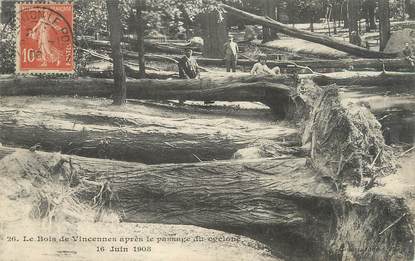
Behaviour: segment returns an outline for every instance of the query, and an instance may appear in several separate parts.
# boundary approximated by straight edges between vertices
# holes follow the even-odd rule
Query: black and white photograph
[[[49,0],[0,0],[0,261],[370,261],[415,261],[415,0]]]

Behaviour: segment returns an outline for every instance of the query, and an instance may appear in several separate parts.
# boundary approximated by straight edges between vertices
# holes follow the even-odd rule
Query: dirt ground
[[[286,38],[288,39],[282,39],[268,42],[263,45],[266,46],[294,52],[300,54],[311,54],[327,58],[338,59],[345,59],[351,56],[348,54],[329,47],[299,39]]]
[[[412,151],[404,155],[400,158],[400,163],[401,167],[395,175],[391,175],[383,178],[379,180],[379,183],[383,185],[372,189],[373,192],[383,193],[385,194],[394,195],[405,198],[407,201],[407,203],[410,208],[412,215],[415,215],[415,150]]]

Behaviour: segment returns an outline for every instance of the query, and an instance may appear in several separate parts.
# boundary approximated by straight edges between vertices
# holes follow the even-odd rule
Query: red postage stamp
[[[72,3],[18,3],[16,6],[16,14],[19,25],[17,32],[16,51],[16,73],[70,73],[74,72],[73,24],[73,7]]]

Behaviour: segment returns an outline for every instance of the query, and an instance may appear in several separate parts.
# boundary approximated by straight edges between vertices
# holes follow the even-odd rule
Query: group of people
[[[196,61],[192,56],[192,49],[187,49],[184,56],[180,59],[178,64],[179,70],[179,77],[183,79],[193,79],[199,76],[200,73],[199,68],[200,68]],[[236,71],[237,58],[239,50],[238,46],[236,42],[234,42],[233,37],[229,37],[228,43],[225,43],[224,48],[225,57],[224,58],[226,66],[226,71],[229,72],[232,70],[232,73]],[[277,66],[271,69],[266,64],[267,59],[266,55],[260,55],[257,63],[255,63],[250,71],[251,75],[276,75],[281,74],[281,69]],[[405,47],[402,53],[405,58],[414,70],[415,68],[415,58],[411,47],[409,43],[405,43]]]
[[[200,74],[200,68],[196,61],[192,55],[192,49],[186,49],[185,54],[179,61],[178,65],[179,71],[179,77],[183,79],[192,79],[197,78]],[[224,45],[224,58],[227,72],[236,72],[236,68],[238,56],[239,48],[237,44],[231,35],[228,41]],[[251,75],[276,75],[281,73],[280,68],[277,66],[271,69],[267,66],[266,62],[267,58],[266,55],[260,55],[257,63],[255,63],[251,70]]]

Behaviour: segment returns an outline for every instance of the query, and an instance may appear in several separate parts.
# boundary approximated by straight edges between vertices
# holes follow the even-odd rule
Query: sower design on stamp
[[[59,3],[23,3],[16,5],[16,15],[19,22],[19,29],[17,33],[16,58],[16,71],[19,73],[74,73],[73,26],[73,5],[70,3],[57,4]]]

